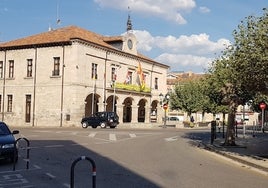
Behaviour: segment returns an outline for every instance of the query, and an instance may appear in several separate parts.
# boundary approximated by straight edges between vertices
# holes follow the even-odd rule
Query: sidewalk
[[[255,133],[255,134],[254,138],[252,134],[246,134],[244,137],[241,133],[236,138],[236,142],[237,146],[223,146],[222,144],[224,143],[225,139],[226,138],[222,138],[222,134],[218,134],[216,139],[214,140],[213,144],[207,142],[203,143],[206,149],[217,153],[231,159],[249,167],[256,169],[262,172],[266,175],[268,175],[268,133]]]

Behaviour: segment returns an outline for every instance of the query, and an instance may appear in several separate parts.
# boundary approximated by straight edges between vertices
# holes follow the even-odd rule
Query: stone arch
[[[100,96],[100,95],[92,93],[88,95],[85,100],[85,117],[92,116],[93,113],[94,115],[94,113],[99,111],[99,107],[98,107]]]
[[[145,122],[146,114],[147,113],[146,110],[146,106],[147,100],[145,99],[141,99],[138,104],[138,122]]]
[[[123,110],[123,122],[131,122],[132,118],[132,106],[133,98],[129,97],[128,97],[124,100],[123,105],[124,105]]]
[[[106,101],[107,106],[106,107],[106,111],[111,112],[117,112],[117,106],[118,96],[114,95],[112,95],[108,97]]]
[[[157,100],[153,100],[151,104],[150,120],[152,122],[157,122],[157,118],[158,110],[159,101]]]

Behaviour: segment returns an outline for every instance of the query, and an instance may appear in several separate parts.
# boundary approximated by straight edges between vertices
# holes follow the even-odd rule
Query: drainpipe
[[[4,121],[4,115],[5,101],[5,91],[6,77],[6,51],[5,49],[4,61],[3,70],[4,68],[3,79],[3,98],[2,102],[3,100],[2,105],[2,121]]]
[[[106,84],[107,76],[106,78],[107,74],[106,75],[107,67],[107,60],[109,52],[107,49],[106,53],[105,62],[104,78],[103,91],[103,111],[106,111]]]
[[[34,84],[33,88],[34,86],[33,90],[34,88],[33,95],[33,112],[32,123],[32,127],[34,127],[35,123],[35,119],[36,111],[35,113],[36,107],[36,84],[37,68],[37,47],[35,47],[35,58],[34,62],[35,60],[34,64],[35,68],[34,66]]]
[[[65,58],[64,60],[65,54],[65,47],[63,44],[62,48],[63,48],[62,60],[63,58],[62,63],[63,61],[62,66],[62,76],[61,91],[61,108],[60,106],[61,110],[59,111],[61,111],[60,120],[60,127],[62,127],[63,119],[63,104],[64,100],[63,102],[64,94],[64,76],[65,62]]]

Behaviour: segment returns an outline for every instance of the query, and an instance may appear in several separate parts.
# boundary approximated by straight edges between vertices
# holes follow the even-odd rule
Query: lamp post
[[[168,105],[170,97],[171,96],[167,93],[163,99],[163,95],[160,94],[159,97],[160,95],[160,100],[162,95],[162,103],[165,103],[163,104],[164,114],[164,123],[163,128],[166,128],[167,114]]]
[[[266,107],[266,103],[262,102],[259,104],[259,106],[262,111],[262,118],[261,127],[263,134],[264,132],[264,111]]]
[[[159,94],[160,102],[161,107],[162,107],[163,99],[163,94],[161,93]]]

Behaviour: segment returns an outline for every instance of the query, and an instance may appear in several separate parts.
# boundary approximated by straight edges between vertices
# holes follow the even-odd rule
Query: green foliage
[[[192,112],[193,113],[200,111],[208,99],[207,97],[203,95],[202,90],[202,88],[199,81],[190,81],[188,82],[187,82],[182,85],[176,85],[174,91],[171,95],[170,101],[170,105],[171,109],[179,109],[184,111],[187,112],[188,116],[190,116]]]
[[[146,87],[142,87],[138,85],[128,84],[120,83],[116,83],[115,86],[116,89],[129,90],[129,91],[144,92],[149,93],[151,92],[150,88]]]
[[[228,126],[226,140],[227,145],[234,144],[234,139],[235,141],[233,130],[235,113],[238,105],[247,103],[253,100],[255,104],[259,103],[255,100],[260,100],[260,98],[265,98],[268,92],[268,25],[268,12],[265,8],[263,15],[259,17],[251,16],[248,17],[238,25],[238,28],[233,32],[234,40],[234,44],[225,49],[221,57],[214,61],[209,71],[209,76],[207,80],[214,89],[214,94],[210,93],[210,99],[220,102],[227,105],[229,110],[228,117]]]

